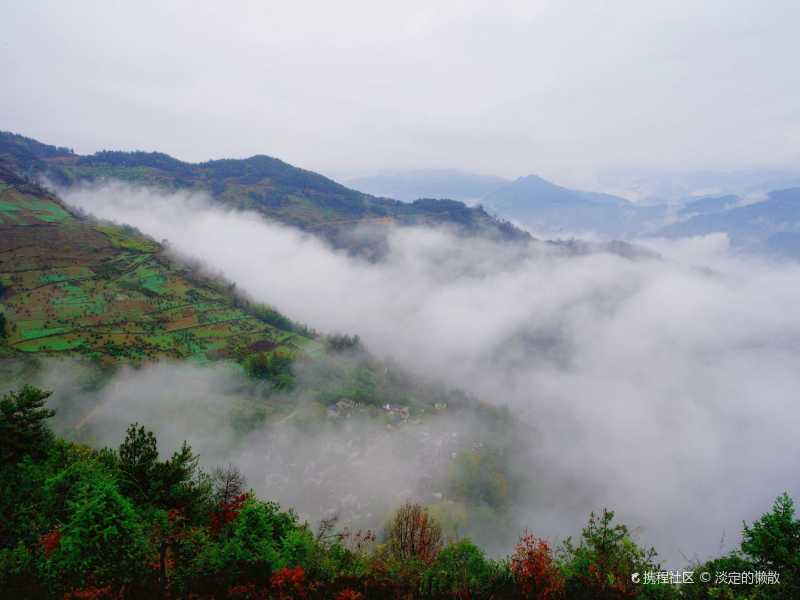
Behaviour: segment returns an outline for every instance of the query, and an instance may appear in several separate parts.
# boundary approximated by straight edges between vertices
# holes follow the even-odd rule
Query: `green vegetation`
[[[6,171],[0,170],[5,185],[0,192],[0,319],[0,335],[7,347],[21,356],[76,353],[99,362],[142,362],[163,358],[188,359],[198,362],[225,359],[244,364],[251,355],[264,355],[268,361],[272,352],[281,348],[280,369],[269,369],[278,388],[290,387],[289,362],[304,355],[306,347],[315,352],[314,333],[271,308],[240,299],[224,283],[199,276],[190,269],[167,258],[158,244],[129,227],[91,223],[72,215],[54,196]]]
[[[359,335],[351,336],[344,334],[332,334],[326,338],[326,346],[333,352],[341,352],[355,350],[361,348],[361,341]]]
[[[291,389],[294,385],[294,380],[292,376],[291,369],[293,361],[293,355],[287,348],[279,348],[270,353],[260,353],[252,355],[245,361],[245,370],[252,377],[272,381],[277,389]]]
[[[496,219],[479,207],[469,207],[462,203],[450,200],[423,199],[410,203],[376,197],[347,188],[321,175],[294,167],[277,159],[260,155],[241,160],[223,159],[194,164],[182,162],[163,153],[104,151],[88,156],[79,156],[66,149],[50,146],[7,132],[0,132],[0,161],[5,156],[18,171],[27,174],[43,174],[63,187],[108,179],[171,190],[206,191],[218,201],[236,208],[255,210],[274,220],[303,229],[326,239],[335,245],[372,256],[379,255],[383,247],[379,238],[358,240],[349,233],[360,224],[385,225],[447,225],[464,232],[511,240],[529,239],[528,235],[510,224]]]
[[[247,491],[243,475],[233,466],[203,472],[190,446],[185,443],[168,458],[161,458],[155,436],[140,425],[131,425],[118,449],[93,449],[55,437],[45,422],[54,414],[44,406],[49,393],[28,386],[0,398],[0,583],[7,597],[50,599],[245,598],[360,600],[383,599],[453,600],[460,599],[616,600],[637,599],[737,599],[796,598],[800,592],[797,570],[800,563],[800,524],[788,494],[777,499],[772,510],[744,529],[740,551],[689,568],[712,573],[712,580],[680,585],[660,581],[635,581],[633,575],[659,572],[654,551],[639,547],[625,526],[615,522],[611,510],[591,516],[579,539],[553,548],[545,541],[525,532],[509,558],[491,559],[469,539],[448,537],[427,507],[407,502],[391,515],[383,531],[335,531],[335,521],[324,521],[316,533],[292,512]],[[732,583],[717,574],[779,571],[779,583]]]

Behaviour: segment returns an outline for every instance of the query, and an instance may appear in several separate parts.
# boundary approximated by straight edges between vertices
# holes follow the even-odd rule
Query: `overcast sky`
[[[233,2],[26,2],[0,0],[0,127],[87,153],[106,148],[161,150],[188,161],[266,153],[339,178],[391,168],[452,167],[510,177],[535,172],[569,183],[606,169],[653,168],[669,169],[787,167],[800,159],[800,72],[795,61],[800,54],[800,3],[792,1],[504,2],[439,1]]]

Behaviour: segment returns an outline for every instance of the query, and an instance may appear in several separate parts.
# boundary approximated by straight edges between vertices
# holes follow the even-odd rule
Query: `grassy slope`
[[[293,332],[276,328],[239,309],[231,296],[217,283],[202,280],[169,261],[158,244],[125,228],[87,222],[73,214],[56,199],[40,188],[18,179],[9,171],[0,169],[0,280],[7,288],[0,300],[0,309],[9,321],[5,352],[40,353],[76,352],[107,361],[122,359],[137,361],[161,357],[186,358],[202,362],[213,358],[241,358],[253,352],[283,347],[313,351],[317,342]]]
[[[106,179],[113,179],[170,189],[194,190],[208,192],[219,201],[233,207],[257,210],[269,218],[312,232],[343,246],[354,244],[346,235],[357,224],[450,225],[463,232],[507,239],[526,239],[527,235],[509,224],[497,220],[478,207],[469,207],[457,201],[424,199],[409,203],[373,196],[350,189],[316,173],[296,168],[277,159],[261,155],[241,160],[217,160],[194,164],[182,162],[164,154],[139,152],[99,152],[90,156],[78,156],[68,149],[42,144],[34,140],[0,131],[0,156],[28,175],[45,175],[64,186]]]

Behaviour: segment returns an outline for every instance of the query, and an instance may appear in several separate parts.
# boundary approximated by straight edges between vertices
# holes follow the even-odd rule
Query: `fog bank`
[[[800,313],[794,310],[800,300],[800,267],[729,254],[725,236],[649,243],[661,256],[631,260],[607,252],[576,256],[541,244],[524,249],[481,240],[464,240],[442,230],[398,229],[391,232],[386,260],[374,265],[332,251],[318,240],[248,213],[224,211],[203,197],[110,185],[64,192],[65,201],[103,218],[131,224],[182,253],[199,258],[256,298],[319,330],[359,334],[370,350],[415,371],[459,387],[487,402],[509,406],[529,435],[519,442],[516,461],[531,482],[530,492],[514,513],[519,524],[540,535],[560,537],[578,532],[590,510],[608,506],[674,565],[683,563],[682,555],[704,557],[736,542],[743,519],[751,520],[765,511],[780,492],[800,493],[794,470],[799,458],[797,392],[800,388]],[[388,477],[415,486],[414,457],[375,436],[374,459],[348,474],[365,490],[379,491]],[[182,378],[173,378],[152,387],[186,395],[184,407],[159,421],[160,430],[180,426],[181,417],[195,401],[214,404],[214,387],[200,383],[186,391]],[[255,438],[241,456],[267,455],[279,461],[299,450],[329,457],[339,437],[302,447],[289,436],[264,449]],[[108,392],[130,421],[155,408],[140,394],[126,400],[124,384]],[[184,435],[197,446],[220,443],[218,431],[207,434],[195,423]],[[264,485],[265,494],[280,494],[281,485]],[[399,470],[386,473],[382,463]]]

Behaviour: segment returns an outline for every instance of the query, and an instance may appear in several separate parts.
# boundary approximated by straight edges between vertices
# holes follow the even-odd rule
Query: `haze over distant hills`
[[[770,192],[764,201],[747,204],[743,204],[743,200],[734,196],[704,199],[699,206],[708,210],[697,212],[687,219],[667,226],[655,233],[660,236],[678,238],[705,235],[716,232],[725,232],[735,247],[752,251],[784,256],[800,257],[800,187]],[[696,204],[685,207],[690,210]],[[716,206],[716,210],[709,209]]]
[[[82,157],[66,147],[52,146],[11,133],[0,133],[0,161],[32,177],[45,177],[63,188],[110,180],[171,190],[207,192],[215,201],[234,208],[255,210],[270,218],[320,236],[336,246],[373,256],[382,251],[382,237],[373,234],[387,224],[408,225],[447,225],[465,233],[511,240],[531,239],[511,221],[537,235],[553,238],[584,237],[629,240],[651,236],[677,238],[725,232],[737,250],[800,258],[800,187],[770,192],[764,201],[755,202],[744,193],[688,198],[677,204],[649,204],[633,202],[616,195],[565,188],[532,174],[512,181],[453,170],[416,171],[360,179],[354,183],[381,196],[354,190],[318,174],[298,168],[266,155],[189,164],[162,153],[105,151]],[[372,236],[352,235],[363,224],[374,225]],[[478,205],[466,206],[460,198]]]
[[[559,238],[588,236],[606,239],[633,239],[647,237],[681,238],[726,232],[735,249],[787,257],[800,257],[800,187],[768,192],[765,200],[754,199],[753,192],[772,182],[790,182],[794,180],[790,172],[757,170],[729,174],[696,173],[685,179],[678,177],[673,181],[672,193],[705,187],[726,190],[734,189],[737,193],[690,195],[687,191],[681,200],[661,203],[633,202],[617,195],[572,189],[558,185],[536,175],[529,175],[512,181],[454,170],[432,170],[400,173],[350,180],[358,188],[408,201],[420,197],[445,197],[477,200],[482,206],[502,219],[508,219],[526,228],[536,235]]]
[[[596,185],[608,190],[613,189],[626,197],[636,199],[638,204],[681,204],[689,198],[730,195],[732,194],[749,197],[764,194],[771,190],[791,188],[800,186],[800,173],[797,169],[761,168],[727,170],[715,170],[671,171],[666,170],[628,169],[624,171],[610,171],[599,176]]]
[[[403,171],[346,179],[345,183],[357,190],[378,196],[387,197],[409,202],[419,198],[429,197],[438,198],[448,198],[469,203],[478,200],[511,182],[507,179],[490,175],[483,175],[451,169],[428,169],[426,170]]]
[[[484,205],[497,213],[522,224],[533,231],[553,235],[589,233],[609,237],[629,237],[645,228],[648,220],[663,218],[665,207],[639,207],[623,198],[607,194],[574,190],[556,185],[536,175],[529,175],[518,179],[494,192],[483,199]]]
[[[484,205],[501,216],[523,225],[538,234],[557,235],[587,234],[626,239],[649,237],[685,238],[725,232],[735,250],[795,258],[800,257],[800,187],[768,192],[765,200],[749,200],[743,195],[729,194],[687,199],[679,205],[641,205],[615,196],[572,190],[555,185],[534,175],[518,179],[483,199]]]

